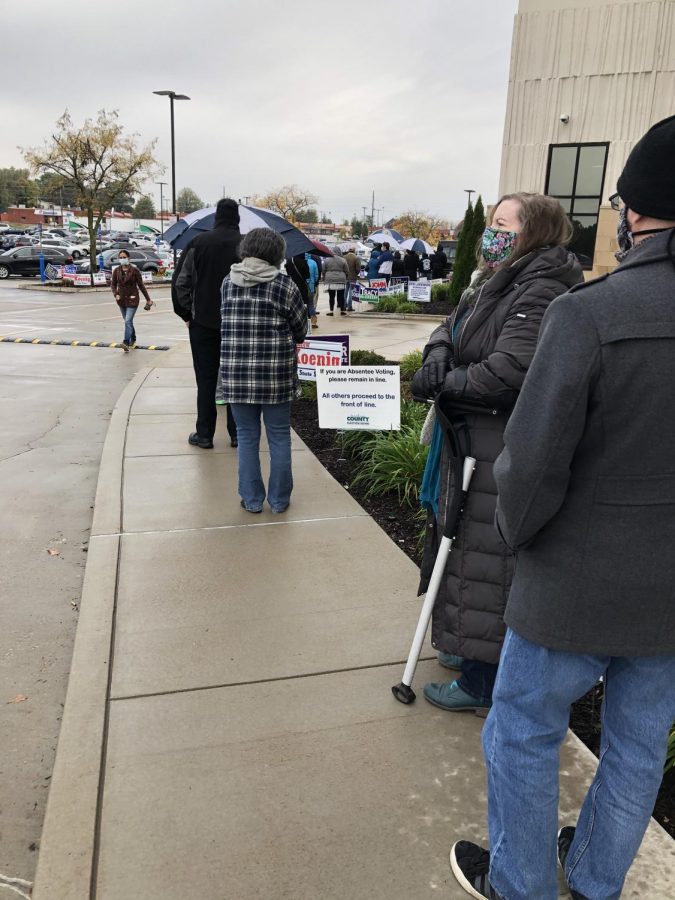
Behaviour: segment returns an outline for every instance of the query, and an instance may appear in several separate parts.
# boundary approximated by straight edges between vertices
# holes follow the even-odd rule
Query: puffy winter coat
[[[495,460],[503,448],[503,433],[535,351],[542,318],[551,301],[584,279],[577,258],[561,246],[536,250],[497,272],[479,288],[469,301],[466,292],[454,314],[434,331],[424,351],[425,365],[447,364],[448,371],[442,386],[460,398],[486,405],[486,415],[471,415],[466,418],[473,456],[478,460],[460,529],[448,561],[434,611],[432,629],[432,645],[439,650],[490,663],[498,662],[505,631],[503,616],[512,577],[513,558],[494,526],[497,490],[492,470]],[[441,533],[443,513],[451,490],[448,460],[445,449],[442,456],[441,491],[439,522],[430,519],[422,569],[421,591],[426,589]],[[413,394],[420,395],[421,369],[413,379]]]

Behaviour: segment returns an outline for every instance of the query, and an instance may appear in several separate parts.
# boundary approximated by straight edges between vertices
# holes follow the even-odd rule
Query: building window
[[[603,193],[609,143],[587,143],[578,144],[550,145],[546,181],[545,193],[558,199],[570,217],[574,230],[570,248],[578,257],[584,269],[592,269],[594,257],[599,209]]]

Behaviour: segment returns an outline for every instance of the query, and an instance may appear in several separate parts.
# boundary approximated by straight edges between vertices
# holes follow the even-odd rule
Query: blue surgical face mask
[[[121,265],[126,266],[130,264],[130,259],[123,257],[121,257],[119,261]]]
[[[483,233],[481,253],[488,267],[495,268],[498,266],[512,255],[517,237],[518,236],[516,232],[505,230],[501,230],[488,226]]]

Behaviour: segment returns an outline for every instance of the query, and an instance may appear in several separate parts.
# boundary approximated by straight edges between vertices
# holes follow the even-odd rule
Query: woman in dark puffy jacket
[[[483,235],[479,267],[453,315],[434,331],[424,351],[423,365],[413,378],[413,396],[431,398],[446,389],[459,400],[486,406],[486,414],[469,414],[465,416],[476,466],[460,529],[447,565],[432,619],[432,644],[439,652],[439,664],[462,673],[453,682],[426,684],[423,694],[431,703],[448,710],[480,710],[489,708],[504,634],[503,614],[512,577],[513,557],[493,525],[497,492],[491,468],[503,447],[503,433],[535,351],[542,317],[551,301],[584,279],[577,258],[565,248],[572,235],[571,225],[559,201],[539,194],[519,193],[503,196],[494,210],[492,222]],[[448,459],[444,448],[442,455],[438,520],[430,514],[420,589],[426,589],[441,533],[443,512],[450,492]]]

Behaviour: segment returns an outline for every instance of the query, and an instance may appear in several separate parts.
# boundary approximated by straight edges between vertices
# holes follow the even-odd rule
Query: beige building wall
[[[675,112],[675,0],[520,0],[514,28],[499,193],[521,190],[544,191],[549,144],[610,142],[602,202],[616,190],[616,182],[631,148],[649,126]],[[561,115],[569,115],[569,124],[560,122]],[[600,224],[606,228],[608,216],[604,214]]]

